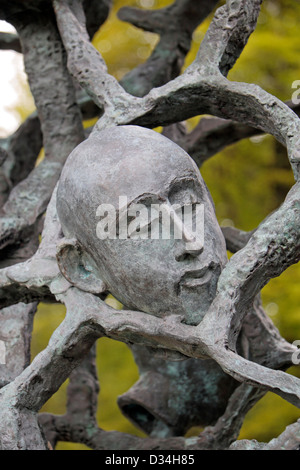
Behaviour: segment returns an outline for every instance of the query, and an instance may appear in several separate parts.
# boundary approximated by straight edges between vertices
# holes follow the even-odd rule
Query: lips
[[[192,270],[185,273],[181,278],[179,284],[180,286],[185,287],[191,288],[200,286],[208,283],[212,277],[214,264],[212,264],[207,267],[195,270]]]

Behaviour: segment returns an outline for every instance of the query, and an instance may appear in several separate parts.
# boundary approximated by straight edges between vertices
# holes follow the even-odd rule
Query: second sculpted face
[[[134,126],[114,127],[93,135],[74,150],[68,159],[62,174],[58,191],[58,213],[64,233],[69,238],[76,239],[84,251],[90,256],[97,267],[97,275],[107,286],[109,291],[126,307],[159,316],[178,314],[189,324],[198,324],[207,310],[215,295],[218,277],[227,260],[224,238],[217,222],[211,198],[198,169],[187,153],[170,140],[151,130]],[[138,237],[129,228],[136,225],[133,207],[149,211],[148,233],[154,223],[162,225],[162,219],[151,220],[152,209],[160,205],[169,211],[172,222],[169,237],[147,238]],[[128,212],[127,219],[129,226],[126,238],[110,237],[101,240],[97,234],[97,225],[99,221],[99,205],[116,207],[117,220],[120,216],[120,200],[125,201]],[[198,227],[187,222],[180,215],[187,206],[194,208],[201,207],[204,212],[203,223]],[[175,237],[175,227],[181,228],[182,238]]]

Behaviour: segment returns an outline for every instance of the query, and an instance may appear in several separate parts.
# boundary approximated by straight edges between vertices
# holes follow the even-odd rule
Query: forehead
[[[145,192],[152,192],[156,194],[167,192],[173,181],[180,178],[193,178],[198,184],[202,185],[202,180],[199,171],[193,161],[186,152],[170,140],[151,130],[130,126],[109,129],[95,136],[90,140],[82,157],[90,171],[89,183],[92,188],[101,187],[101,193],[106,203],[123,194],[133,199]]]
[[[94,134],[75,149],[68,158],[62,172],[58,188],[57,201],[57,210],[64,232],[68,236],[83,240],[89,231],[92,237],[95,233],[96,212],[100,204],[111,204],[118,208],[120,196],[126,196],[129,202],[146,194],[152,193],[165,197],[170,189],[179,180],[193,179],[195,185],[201,190],[203,201],[208,199],[208,194],[204,182],[196,165],[186,152],[170,140],[153,131],[134,126],[128,126],[109,129]],[[185,183],[176,186],[182,188]]]
[[[184,154],[179,154],[175,152],[171,154],[161,154],[153,149],[152,153],[146,153],[142,151],[134,155],[128,156],[116,164],[113,168],[113,178],[109,178],[112,184],[109,186],[114,193],[126,192],[127,196],[133,198],[144,192],[148,192],[162,195],[166,194],[174,181],[187,178],[198,181],[198,175],[196,169],[190,160],[186,158]]]

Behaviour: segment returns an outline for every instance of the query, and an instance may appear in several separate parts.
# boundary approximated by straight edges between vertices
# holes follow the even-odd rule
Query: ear
[[[102,280],[101,280],[97,266],[95,262],[88,253],[86,253],[76,239],[68,239],[64,238],[57,247],[57,254],[56,256],[59,268],[62,274],[70,283],[84,291],[95,294],[100,294],[106,292],[107,288]]]

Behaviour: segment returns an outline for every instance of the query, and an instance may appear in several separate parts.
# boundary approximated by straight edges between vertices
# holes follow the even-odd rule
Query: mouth
[[[187,272],[182,276],[180,280],[179,285],[181,287],[191,288],[201,286],[207,284],[210,280],[213,274],[213,265],[209,265],[204,268],[193,270]]]

